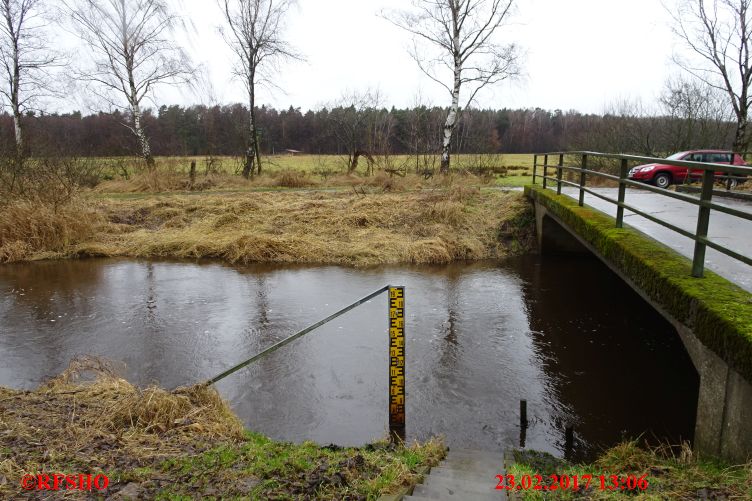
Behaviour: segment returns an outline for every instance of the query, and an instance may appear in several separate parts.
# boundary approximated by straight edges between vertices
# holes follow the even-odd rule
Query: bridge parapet
[[[743,462],[752,457],[752,379],[752,294],[712,272],[705,270],[703,279],[692,277],[693,262],[672,249],[631,228],[617,228],[614,218],[587,206],[580,206],[578,201],[539,186],[525,186],[525,194],[535,202],[539,242],[543,242],[544,218],[549,218],[605,263],[669,320],[677,329],[701,378],[694,446],[699,452]]]

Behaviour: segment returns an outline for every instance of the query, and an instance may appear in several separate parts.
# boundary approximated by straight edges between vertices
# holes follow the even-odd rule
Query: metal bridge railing
[[[752,222],[752,214],[712,202],[714,184],[717,179],[738,180],[752,179],[752,168],[732,165],[656,158],[632,155],[613,154],[585,151],[535,153],[533,165],[533,184],[541,177],[543,188],[548,188],[548,181],[555,183],[557,194],[561,194],[562,185],[576,187],[579,191],[578,204],[583,207],[585,193],[617,205],[616,227],[622,229],[625,209],[691,239],[695,242],[693,257],[692,277],[703,277],[706,248],[709,247],[746,264],[752,266],[752,258],[741,254],[708,239],[708,232],[711,210],[722,212]],[[696,232],[690,232],[626,203],[626,190],[628,186],[638,188],[699,206]],[[628,179],[629,162],[654,163],[688,168],[687,177],[701,179],[701,190],[699,198],[689,195],[668,190]],[[587,187],[587,176],[595,176],[618,182],[617,200]],[[588,158],[610,159],[619,161],[619,176],[588,168]],[[578,182],[569,181],[562,178],[563,171],[579,174]],[[579,158],[578,166],[564,165],[565,156]],[[547,171],[551,168],[555,168],[555,177],[549,176]],[[554,165],[549,164],[549,157],[557,159]],[[539,166],[543,169],[542,175],[538,175]],[[543,157],[543,164],[539,164],[539,157]],[[725,174],[717,176],[717,171]],[[696,174],[691,171],[702,171]]]

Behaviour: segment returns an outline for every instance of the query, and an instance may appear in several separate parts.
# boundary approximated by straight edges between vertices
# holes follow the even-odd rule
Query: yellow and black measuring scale
[[[323,325],[383,293],[388,292],[389,309],[388,325],[389,341],[389,424],[390,434],[392,438],[404,439],[405,427],[405,320],[405,287],[387,285],[373,292],[327,317],[263,350],[252,357],[234,366],[203,383],[206,387],[219,381]]]
[[[404,440],[405,415],[405,287],[389,287],[389,294],[389,417],[389,424],[390,432],[395,433]]]

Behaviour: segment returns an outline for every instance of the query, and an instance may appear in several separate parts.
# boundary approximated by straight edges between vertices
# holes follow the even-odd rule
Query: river
[[[638,435],[673,444],[692,438],[699,379],[672,326],[602,264],[590,257],[527,256],[498,262],[460,263],[447,266],[407,266],[356,269],[328,266],[232,266],[221,263],[102,259],[0,265],[0,386],[30,389],[63,370],[76,354],[93,354],[123,363],[122,375],[137,385],[157,384],[170,388],[202,381],[387,283],[406,286],[407,439],[422,439],[442,433],[448,445],[493,450],[520,445],[519,400],[527,399],[530,424],[525,436],[525,446],[575,458],[589,458],[602,448]],[[281,440],[360,445],[384,436],[387,422],[387,299],[383,295],[219,383],[218,389],[249,428]],[[575,429],[573,448],[565,451],[565,426]]]

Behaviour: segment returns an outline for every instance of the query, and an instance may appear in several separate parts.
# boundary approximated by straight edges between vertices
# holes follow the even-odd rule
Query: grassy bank
[[[0,223],[0,262],[80,256],[117,256],[179,258],[218,258],[232,262],[323,263],[362,266],[392,263],[447,263],[455,260],[494,258],[521,251],[530,243],[530,209],[521,194],[459,186],[440,189],[393,193],[358,191],[287,191],[151,195],[132,198],[88,197],[55,213],[38,213],[20,203]]]
[[[295,444],[276,442],[257,434],[244,431],[240,422],[212,388],[192,387],[169,392],[158,388],[138,389],[116,376],[108,366],[97,360],[79,359],[66,372],[34,391],[17,391],[0,387],[0,498],[13,499],[22,493],[21,480],[24,475],[42,472],[51,475],[105,474],[111,482],[104,497],[117,493],[136,499],[191,499],[199,497],[241,497],[253,499],[373,499],[384,493],[393,493],[416,481],[419,468],[435,464],[444,455],[444,446],[438,441],[402,447],[381,443],[358,449],[352,448],[321,447],[311,443]],[[95,375],[86,382],[79,380],[79,375]],[[76,497],[75,491],[68,491],[66,497]]]
[[[588,489],[546,492],[530,490],[521,492],[520,498],[526,500],[563,499],[590,500],[630,500],[634,499],[667,500],[697,500],[701,499],[746,500],[752,499],[752,464],[734,466],[717,461],[696,458],[686,444],[679,452],[668,447],[652,449],[641,448],[636,442],[626,442],[607,451],[591,464],[571,464],[546,454],[533,451],[516,451],[515,456],[516,463],[508,472],[520,480],[526,475],[541,475],[543,479],[542,485],[549,485],[553,482],[550,475],[577,477],[582,479],[584,475],[592,475],[593,479]],[[646,489],[625,490],[617,489],[613,491],[601,489],[600,474],[606,477],[606,486],[611,485],[610,475],[617,475],[622,478],[632,475],[638,478],[644,475],[647,482]]]

